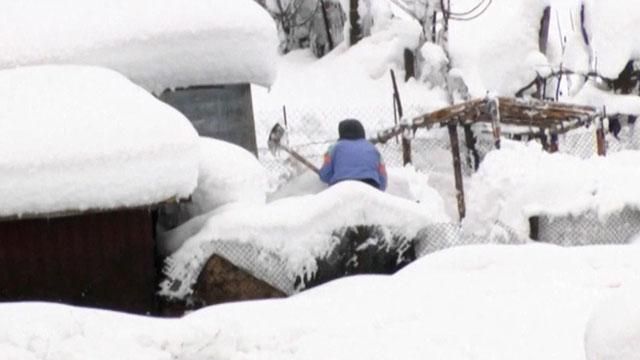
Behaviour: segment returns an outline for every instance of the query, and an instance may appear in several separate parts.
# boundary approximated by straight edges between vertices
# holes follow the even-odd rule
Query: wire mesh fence
[[[325,151],[337,138],[337,123],[344,118],[356,118],[362,121],[366,128],[368,137],[374,137],[377,132],[394,126],[397,122],[392,104],[381,104],[376,107],[360,107],[335,109],[328,107],[309,107],[302,109],[287,109],[286,122],[289,145],[319,166]],[[630,217],[626,211],[618,215],[613,214],[608,221],[586,214],[579,218],[567,218],[561,221],[541,220],[540,225],[544,230],[542,241],[554,242],[553,238],[573,240],[559,240],[555,242],[564,245],[577,245],[591,243],[624,243],[630,239],[630,234],[606,230],[606,228],[632,228],[631,232],[636,231],[636,223],[640,223],[640,218]],[[449,134],[446,128],[435,127],[430,129],[418,129],[411,139],[412,166],[418,171],[428,173],[430,178],[439,178],[448,181],[454,178]],[[476,140],[473,148],[468,148],[463,129],[458,126],[458,137],[460,148],[463,174],[466,178],[472,175],[476,165],[495,147],[490,124],[478,123],[470,126]],[[570,131],[558,137],[558,152],[585,159],[597,155],[596,125]],[[274,155],[269,152],[264,139],[260,151],[260,159],[271,175],[276,187],[302,171],[302,166],[282,153]],[[605,138],[607,154],[612,154],[619,151],[640,149],[640,131],[636,131],[634,123],[624,122],[615,136],[609,132]],[[401,138],[377,145],[388,167],[403,167]],[[490,242],[501,242],[495,239],[474,239],[472,235],[459,232],[452,227],[448,235],[439,237],[446,240],[443,244],[456,244]],[[263,132],[267,134],[270,126],[278,121],[285,123],[285,114],[279,109],[275,112],[257,114],[257,122],[263,124]],[[488,226],[498,234],[503,234],[506,242],[521,242],[522,235],[515,236],[515,231],[496,221]],[[407,106],[405,113],[415,116],[434,110],[415,106]],[[576,234],[592,233],[598,236],[580,240],[569,232]],[[447,247],[438,245],[439,240],[434,238],[431,247],[442,248]],[[445,201],[451,202],[450,207],[455,207],[455,199],[450,196]],[[564,222],[573,222],[576,226],[569,226]],[[529,141],[541,141],[537,138]]]
[[[323,155],[330,145],[337,141],[337,123],[346,118],[357,118],[364,124],[369,138],[374,137],[379,131],[393,127],[398,121],[392,105],[381,105],[373,107],[333,108],[327,107],[281,108],[256,111],[258,138],[259,159],[267,169],[276,183],[280,183],[303,170],[301,165],[289,159],[286,153],[271,153],[267,146],[267,138],[270,128],[278,121],[286,127],[286,137],[284,141],[293,149],[317,165],[321,165]],[[446,129],[436,127],[431,129],[418,129],[413,135],[411,142],[412,165],[419,171],[449,171],[451,160],[451,147],[448,134]],[[483,123],[478,123],[471,126],[476,142],[473,150],[468,148],[462,129],[457,129],[464,171],[467,176],[473,171],[476,159],[481,160],[494,146],[490,125]],[[590,126],[573,130],[558,137],[558,151],[585,159],[597,154],[596,126]],[[612,153],[624,150],[640,150],[640,131],[636,131],[634,124],[625,124],[615,136],[609,132],[606,137],[606,151]],[[386,164],[391,167],[403,167],[402,147],[400,136],[377,146]],[[413,105],[406,107],[405,113],[415,116],[433,109]],[[530,141],[540,141],[538,138]]]

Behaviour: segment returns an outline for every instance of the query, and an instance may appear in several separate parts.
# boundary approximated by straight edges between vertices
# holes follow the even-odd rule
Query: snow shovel
[[[301,155],[287,146],[282,143],[282,139],[285,134],[286,129],[278,123],[276,123],[271,130],[269,134],[268,141],[268,146],[269,150],[273,153],[278,149],[282,149],[304,165],[319,175],[319,169],[309,161]]]

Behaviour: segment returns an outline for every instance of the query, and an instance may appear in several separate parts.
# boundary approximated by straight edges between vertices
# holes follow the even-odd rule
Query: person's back
[[[381,190],[385,190],[387,181],[386,172],[381,156],[375,146],[365,139],[364,129],[358,120],[351,119],[341,121],[339,128],[340,140],[329,149],[325,156],[324,164],[320,170],[320,176],[321,180],[330,185],[346,180],[360,180],[376,187]]]

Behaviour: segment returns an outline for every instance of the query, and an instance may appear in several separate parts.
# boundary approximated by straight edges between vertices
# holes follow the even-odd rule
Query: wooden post
[[[404,123],[403,116],[403,110],[399,92],[397,86],[395,74],[393,70],[390,70],[394,95],[396,109],[399,116],[402,127],[402,141],[403,161],[403,165],[406,165],[412,162],[411,157],[411,129],[408,125]]]
[[[550,13],[551,9],[550,6],[546,6],[543,12],[543,15],[541,19],[539,33],[539,50],[542,54],[547,55],[548,39],[550,24]],[[534,96],[539,99],[543,100],[546,96],[546,80],[538,76],[535,82],[536,84],[536,91]]]
[[[533,217],[529,217],[529,230],[530,228],[529,234],[529,238],[535,241],[539,241],[539,216],[531,216]]]
[[[413,53],[410,49],[406,48],[404,50],[404,57],[405,77],[405,81],[408,81],[411,77],[415,77],[415,57]]]
[[[349,45],[352,46],[356,44],[360,40],[362,36],[362,31],[361,27],[359,23],[358,4],[358,0],[350,0],[349,18],[350,26],[349,37],[350,35],[349,41]]]
[[[550,153],[554,153],[558,151],[559,150],[558,143],[558,135],[555,133],[551,133],[550,137],[549,152]]]
[[[476,148],[476,138],[471,128],[471,124],[464,124],[463,126],[465,138],[465,144],[467,148],[467,158],[469,162],[473,166],[473,170],[478,170],[480,159],[480,157]]]
[[[539,49],[541,53],[546,55],[547,51],[548,39],[549,30],[550,26],[550,6],[545,7],[541,21],[539,33]]]
[[[284,104],[282,108],[283,112],[283,116],[284,126],[286,130],[288,127],[287,116],[286,107]]]
[[[596,120],[597,124],[596,135],[597,151],[597,155],[602,156],[606,156],[606,149],[605,136],[603,122],[601,117]]]
[[[492,130],[494,141],[494,145],[496,149],[500,149],[500,139],[501,135],[500,124],[501,118],[500,120],[499,100],[496,98],[488,101],[487,105],[491,118]]]
[[[550,147],[547,135],[546,134],[544,129],[540,129],[539,135],[541,144],[544,151],[550,152]]]
[[[465,206],[464,192],[462,175],[460,154],[458,137],[457,130],[457,122],[452,122],[447,125],[449,134],[452,156],[455,181],[456,195],[460,222],[464,219],[466,211]]]
[[[333,50],[334,46],[333,41],[330,30],[330,26],[328,18],[326,11],[324,0],[320,0],[320,6],[322,14],[324,24],[328,43],[329,47],[329,51]]]
[[[402,144],[403,164],[404,165],[410,164],[412,162],[411,151],[411,128],[405,124],[403,124]]]

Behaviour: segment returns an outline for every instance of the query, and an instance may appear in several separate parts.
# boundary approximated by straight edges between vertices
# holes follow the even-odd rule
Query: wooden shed
[[[0,151],[3,155],[0,169],[0,301],[51,301],[145,314],[156,314],[157,265],[154,228],[158,204],[188,198],[197,184],[199,150],[196,131],[185,117],[118,73],[104,68],[77,66],[35,66],[0,71]]]

